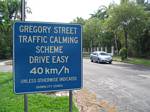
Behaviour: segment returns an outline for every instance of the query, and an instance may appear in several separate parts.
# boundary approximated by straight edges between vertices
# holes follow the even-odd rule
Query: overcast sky
[[[29,21],[38,21],[55,22],[70,22],[77,17],[81,17],[85,19],[87,19],[91,16],[89,15],[93,13],[99,8],[99,6],[103,5],[108,6],[108,4],[113,3],[111,2],[119,3],[120,0],[26,0],[27,2],[27,7],[28,5],[31,9],[32,11],[32,14],[28,14],[26,20]]]

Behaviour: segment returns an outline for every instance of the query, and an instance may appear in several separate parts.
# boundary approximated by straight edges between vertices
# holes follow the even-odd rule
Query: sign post
[[[21,0],[21,21],[25,21],[25,0]],[[24,94],[24,112],[28,112],[28,99],[27,94]]]
[[[72,99],[73,93],[72,95],[72,90],[69,90],[69,112],[72,112]]]
[[[71,105],[70,112],[72,111],[72,90],[78,89],[82,88],[82,61],[82,27],[78,24],[55,23],[37,22],[27,22],[16,22],[14,25],[13,39],[13,43],[14,47],[13,46],[14,74],[14,92],[17,94],[22,94],[42,92],[60,91],[65,90],[69,90],[70,104]],[[25,105],[27,102],[27,97],[25,94]],[[26,104],[25,108],[27,108]]]

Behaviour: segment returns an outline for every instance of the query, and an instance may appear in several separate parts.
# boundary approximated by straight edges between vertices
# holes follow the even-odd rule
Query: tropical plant
[[[91,18],[99,18],[101,20],[105,20],[103,19],[108,18],[108,16],[109,16],[107,12],[108,10],[109,9],[105,6],[100,6],[98,10],[93,14],[91,14]]]
[[[21,0],[0,0],[0,59],[3,58],[10,58],[12,55],[12,26],[14,22],[15,21],[20,19],[21,18],[20,14],[21,8]],[[26,11],[29,13],[31,13],[31,9],[28,7],[26,7]]]
[[[126,59],[127,49],[125,48],[121,48],[119,52],[120,57],[121,55],[121,60],[125,60]]]
[[[124,46],[127,50],[128,51],[128,45],[129,47],[128,43],[131,39],[132,40],[137,41],[135,42],[136,45],[138,42],[138,41],[135,40],[138,40],[140,37],[140,35],[143,30],[143,29],[145,25],[146,17],[146,13],[144,12],[144,8],[135,4],[136,3],[130,2],[126,2],[124,3],[123,3],[119,5],[114,6],[109,12],[110,16],[108,19],[109,26],[113,28],[111,29],[115,29],[113,30],[121,33],[120,37],[121,36],[122,37],[123,35],[124,39],[123,41],[122,39],[122,44],[124,44]],[[127,52],[126,57],[127,59],[127,54],[128,54]]]

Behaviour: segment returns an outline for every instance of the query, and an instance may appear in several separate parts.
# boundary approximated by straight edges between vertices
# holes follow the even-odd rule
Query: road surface
[[[0,65],[0,72],[12,72],[12,66],[10,65]]]
[[[150,112],[150,68],[148,67],[141,66],[116,62],[113,62],[113,64],[103,64],[91,63],[89,59],[85,59],[83,60],[84,78],[84,88],[86,88],[90,91],[96,94],[98,100],[104,100],[108,101],[111,105],[115,105],[118,110],[118,112]]]

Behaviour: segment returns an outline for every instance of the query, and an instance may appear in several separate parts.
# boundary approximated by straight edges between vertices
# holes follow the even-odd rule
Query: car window
[[[109,55],[106,53],[100,53],[100,55]]]
[[[97,53],[93,53],[93,55],[97,55]]]

